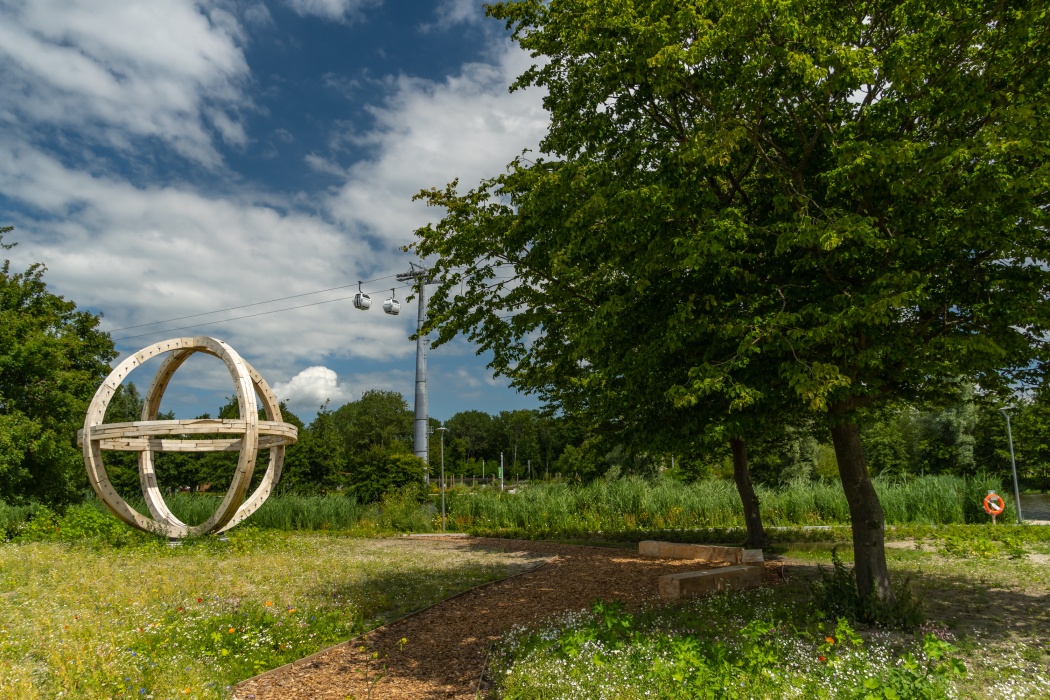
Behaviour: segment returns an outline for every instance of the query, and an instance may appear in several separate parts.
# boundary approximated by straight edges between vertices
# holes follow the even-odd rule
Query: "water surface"
[[[1044,493],[1042,494],[1023,494],[1020,496],[1022,515],[1025,520],[1050,520],[1050,494]]]

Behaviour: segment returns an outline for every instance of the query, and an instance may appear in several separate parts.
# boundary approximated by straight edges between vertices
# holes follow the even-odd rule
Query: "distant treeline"
[[[364,392],[361,398],[333,409],[323,406],[308,425],[282,405],[283,419],[299,427],[299,442],[287,448],[279,490],[304,494],[346,492],[362,502],[374,502],[387,492],[412,484],[422,484],[428,466],[413,455],[414,415],[405,398],[398,392],[372,390]],[[530,467],[535,478],[546,475],[572,439],[565,420],[546,416],[535,410],[503,411],[495,416],[475,410],[458,413],[445,422],[444,450],[446,470],[459,476],[495,476],[502,453],[507,478],[528,478]],[[158,482],[163,491],[222,490],[230,480],[236,464],[236,453],[166,453],[155,455]],[[138,492],[137,456],[132,453],[106,453],[105,458],[111,480],[120,492],[131,494]],[[137,421],[144,401],[134,382],[121,386],[107,410],[106,422]],[[440,463],[441,439],[435,431],[430,440],[430,463],[435,476]],[[213,416],[225,419],[239,418],[236,400],[232,398]],[[256,479],[260,478],[266,463],[265,451],[258,462]],[[431,418],[432,432],[443,425]],[[214,417],[206,413],[198,418]]]
[[[1012,480],[1006,418],[1000,411],[984,402],[970,388],[964,388],[955,403],[946,407],[928,410],[902,405],[869,418],[861,427],[863,444],[871,473],[876,476],[905,478],[923,475],[973,476],[988,473],[1004,484]],[[804,433],[780,441],[757,445],[752,454],[752,475],[756,482],[769,486],[785,485],[795,479],[838,479],[838,472],[833,447]],[[1010,413],[1017,467],[1022,489],[1050,490],[1050,392],[1043,389],[1017,398]],[[727,450],[722,455],[683,462],[685,476],[732,476],[731,460]]]
[[[533,410],[504,411],[496,415],[470,409],[456,414],[442,424],[431,418],[431,429],[448,428],[444,436],[445,472],[459,477],[496,476],[502,454],[506,478],[531,478],[554,478],[584,483],[600,477],[665,475],[685,481],[732,476],[729,453],[698,442],[694,453],[678,455],[635,449],[593,435],[570,419]],[[403,396],[394,391],[369,390],[358,399],[333,409],[323,406],[308,425],[284,407],[284,419],[299,426],[299,442],[288,448],[279,491],[304,494],[347,493],[363,503],[377,501],[387,492],[423,482],[427,466],[413,455],[413,412]],[[973,476],[986,473],[1007,484],[1011,473],[1005,418],[966,390],[953,406],[926,412],[904,405],[864,425],[863,440],[873,475],[901,478],[923,475]],[[838,475],[833,448],[802,432],[778,441],[755,445],[751,469],[756,483],[775,489],[800,480],[836,480]],[[1042,489],[1050,484],[1050,409],[1042,392],[1020,399],[1011,414],[1016,457],[1023,486]],[[166,491],[226,488],[236,462],[236,453],[157,454],[157,479]],[[133,494],[138,491],[137,461],[133,453],[106,453],[111,479],[121,492]],[[107,412],[107,423],[137,419],[143,401],[134,383],[122,386]],[[435,431],[430,440],[430,470],[435,477],[440,463],[440,437]],[[221,418],[237,418],[237,402],[231,398],[216,414]],[[265,453],[257,470],[257,480],[265,464]]]

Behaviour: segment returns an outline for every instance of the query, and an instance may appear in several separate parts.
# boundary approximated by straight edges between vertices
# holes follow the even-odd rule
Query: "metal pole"
[[[415,281],[418,297],[417,340],[414,418],[414,454],[429,465],[429,422],[427,400],[426,352],[427,341],[423,336],[422,332],[426,319],[426,284],[431,281],[428,272],[425,268],[411,264],[410,272],[397,274],[398,281]],[[429,484],[429,468],[424,481]]]
[[[445,492],[444,464],[443,455],[443,440],[444,434],[448,429],[444,427],[440,427],[436,429],[441,433],[440,438],[440,458],[441,480],[441,526],[442,532],[446,532],[446,515]]]
[[[428,463],[428,426],[426,349],[426,342],[422,334],[426,316],[425,280],[420,278],[418,286],[418,295],[419,299],[417,325],[417,347],[416,364],[414,426],[414,450],[416,455]]]
[[[501,488],[501,493],[504,489],[504,456],[502,452],[500,454],[500,468],[499,473]]]
[[[1012,467],[1016,509],[1017,509],[1017,520],[1018,524],[1022,524],[1022,515],[1019,494],[1019,487],[1015,456],[1012,435],[1011,421],[1007,409],[1013,407],[1005,407],[1000,409],[1007,421],[1008,438]]]

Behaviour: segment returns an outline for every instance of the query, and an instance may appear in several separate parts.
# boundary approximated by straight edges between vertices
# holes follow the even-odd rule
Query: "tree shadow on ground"
[[[925,569],[920,562],[912,562],[908,570],[902,571],[891,564],[891,573],[907,579],[922,599],[928,622],[945,627],[958,637],[978,637],[994,643],[1015,641],[1019,639],[1036,640],[1041,644],[1050,638],[1050,590],[1026,589],[994,581],[979,573],[954,573]],[[830,564],[800,560],[785,559],[785,573],[790,581],[807,584],[820,578],[820,570],[830,571]],[[1004,560],[1002,566],[1014,566],[1015,562]]]
[[[237,697],[247,698],[249,693],[259,700],[271,697],[329,697],[317,688],[338,689],[331,697],[368,696],[367,678],[385,677],[379,683],[386,689],[376,697],[472,697],[491,649],[512,626],[542,624],[544,620],[589,607],[595,598],[624,600],[634,607],[654,598],[659,575],[697,566],[695,562],[642,559],[634,552],[536,542],[462,540],[454,543],[446,540],[434,545],[471,551],[505,552],[527,566],[543,565],[514,578],[478,588],[467,595],[447,599],[434,608],[387,625],[343,647],[296,665],[268,679],[251,680],[240,688]],[[387,591],[402,585],[396,575],[382,573],[364,584],[366,591]]]

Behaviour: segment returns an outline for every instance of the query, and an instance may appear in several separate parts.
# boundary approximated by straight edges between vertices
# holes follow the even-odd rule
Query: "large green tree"
[[[87,406],[98,386],[110,372],[109,362],[116,356],[110,336],[98,330],[99,316],[77,309],[76,304],[48,291],[43,279],[46,267],[35,263],[22,272],[12,272],[9,259],[0,268],[0,498],[9,502],[38,501],[59,506],[77,500],[87,484],[82,458],[75,441],[77,429],[82,426]],[[3,237],[12,227],[0,228],[0,248],[9,249],[14,244],[4,244]]]
[[[385,450],[401,452],[411,445],[413,433],[413,414],[403,396],[397,391],[369,390],[364,392],[358,400],[347,403],[332,412],[332,419],[348,456],[364,452],[371,448],[378,447]]]
[[[449,431],[449,438],[457,442],[457,449],[462,452],[462,459],[467,460],[483,459],[488,458],[494,446],[493,423],[492,417],[483,411],[475,410],[469,410],[456,413],[452,417],[445,421],[444,425]]]
[[[573,403],[601,394],[612,367],[651,362],[648,347],[688,348],[688,379],[668,394],[681,406],[718,399],[737,412],[768,401],[785,407],[787,421],[803,410],[829,428],[851,516],[859,593],[893,600],[884,551],[884,518],[861,447],[860,423],[888,402],[954,398],[961,377],[994,394],[1041,373],[1046,352],[1050,186],[1050,22],[1045,8],[1033,3],[972,0],[892,2],[717,0],[523,0],[493,5],[489,13],[505,21],[520,45],[541,59],[514,86],[543,88],[552,123],[541,147],[551,158],[517,159],[505,174],[461,195],[454,184],[422,195],[449,212],[439,224],[421,229],[416,247],[444,278],[432,300],[432,323],[445,339],[463,331],[494,352],[494,366],[523,387]],[[644,333],[628,331],[656,305],[673,309]]]

